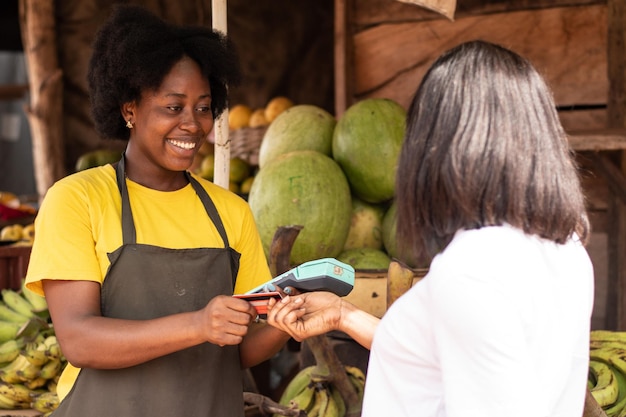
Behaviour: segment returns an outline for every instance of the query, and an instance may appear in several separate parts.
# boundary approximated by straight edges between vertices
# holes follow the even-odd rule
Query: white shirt
[[[593,267],[586,251],[577,240],[561,245],[532,236],[509,226],[499,226],[458,232],[446,249],[433,260],[428,274],[389,308],[376,330],[370,355],[362,417],[394,416],[419,417],[569,417],[582,415],[588,370],[590,321],[593,305]]]

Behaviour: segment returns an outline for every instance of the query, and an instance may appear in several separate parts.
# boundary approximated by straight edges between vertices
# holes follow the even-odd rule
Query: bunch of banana
[[[0,289],[0,409],[28,409],[33,408],[45,415],[58,406],[58,397],[56,397],[56,386],[59,377],[66,363],[52,325],[49,321],[49,314],[45,298],[25,289],[23,282],[21,291],[10,289]]]
[[[603,409],[608,417],[626,417],[626,332],[599,330],[593,330],[590,336],[590,356],[588,386],[592,395],[596,401]]]
[[[278,403],[297,409],[302,410],[306,412],[307,417],[342,417],[346,415],[347,406],[338,389],[330,381],[326,381],[315,376],[316,365],[311,365],[299,371],[287,385]],[[362,402],[365,380],[365,374],[357,367],[345,365],[344,368],[349,379],[357,392],[359,404],[358,405],[359,409]],[[278,413],[272,417],[280,417]]]

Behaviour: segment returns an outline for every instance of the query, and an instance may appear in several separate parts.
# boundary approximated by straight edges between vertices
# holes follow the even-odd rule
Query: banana
[[[344,417],[346,413],[346,406],[344,401],[338,389],[331,385],[331,398],[334,404],[335,405],[332,406],[336,408],[335,415],[338,417]],[[328,407],[331,408],[331,406]]]
[[[31,390],[24,385],[19,383],[12,384],[6,383],[0,383],[0,394],[12,399],[17,402],[30,402],[31,398]]]
[[[29,319],[29,317],[25,316],[10,308],[3,302],[0,302],[0,320],[3,320],[16,323],[22,324],[26,323]]]
[[[352,384],[355,388],[359,401],[362,402],[364,393],[364,389],[366,377],[363,371],[359,367],[345,365],[344,367],[347,373]]]
[[[589,367],[591,372],[595,378],[596,383],[591,390],[592,395],[598,404],[602,407],[609,407],[615,403],[618,395],[618,385],[617,380],[610,367],[606,363],[595,360],[590,360]]]
[[[47,363],[43,365],[39,371],[38,376],[47,379],[51,379],[55,377],[62,370],[63,364],[60,358],[50,359]]]
[[[0,394],[0,409],[6,409],[4,410],[11,409],[15,409],[16,407],[16,401],[9,398],[5,396]]]
[[[24,355],[29,362],[34,365],[41,366],[50,359],[46,353],[47,346],[43,343],[30,342],[25,344],[24,348],[21,350],[21,354]]]
[[[0,369],[0,380],[9,383],[17,383],[22,382],[22,378],[19,376],[18,371],[30,365],[30,364],[23,355],[18,355],[13,361],[4,367]]]
[[[16,371],[19,378],[23,381],[31,380],[39,377],[42,366],[33,364],[29,361],[28,365],[21,368]]]
[[[312,411],[306,415],[309,417],[320,417],[325,416],[329,403],[330,399],[330,394],[326,386],[322,386],[317,389],[315,393],[315,403],[314,408],[315,412]]]
[[[50,359],[58,359],[62,358],[62,353],[60,345],[56,336],[54,335],[50,335],[42,342],[45,347],[45,352],[46,356]]]
[[[37,313],[42,313],[49,309],[45,297],[41,296],[25,287],[25,279],[22,279],[22,284],[21,293],[25,299],[29,301],[32,306],[32,310]]]
[[[313,388],[315,389],[314,399],[312,403],[312,406],[308,409],[306,413],[307,417],[319,417],[319,413],[321,408],[322,403],[322,399],[321,388],[317,387]]]
[[[328,403],[326,409],[324,413],[324,417],[343,417],[345,413],[345,406],[342,413],[340,415],[340,408],[337,399],[338,397],[343,405],[343,401],[340,396],[335,396],[333,390],[332,385],[327,388],[328,394]]]
[[[612,342],[620,342],[626,344],[626,331],[621,331],[599,330],[592,330],[590,333],[590,341],[593,342],[605,341]]]
[[[47,389],[48,382],[51,381],[46,379],[42,377],[35,377],[35,378],[24,381],[23,384],[28,388],[32,390],[35,390],[39,388],[46,387]]]
[[[0,343],[14,339],[15,339],[22,324],[10,321],[0,320]]]
[[[611,365],[609,365],[612,369],[617,381],[618,385],[618,396],[616,402],[608,408],[605,409],[605,413],[606,413],[608,417],[613,417],[617,415],[626,405],[626,375]]]
[[[21,339],[14,339],[6,341],[0,344],[0,363],[12,362],[20,353],[21,347],[23,343]]]
[[[47,391],[49,392],[43,392],[35,396],[32,400],[30,404],[33,409],[42,413],[49,413],[53,411],[58,407],[59,403],[59,398],[57,394]]]
[[[314,399],[315,393],[315,389],[312,384],[309,384],[297,395],[289,401],[289,406],[305,411],[311,407]]]
[[[22,315],[28,318],[36,317],[33,311],[33,305],[16,291],[12,289],[8,288],[3,288],[0,293],[5,304],[10,308]]]
[[[299,393],[303,391],[311,382],[311,374],[316,365],[311,365],[311,366],[304,368],[297,373],[288,384],[280,398],[279,403],[283,405],[289,405],[289,401],[296,397]]]

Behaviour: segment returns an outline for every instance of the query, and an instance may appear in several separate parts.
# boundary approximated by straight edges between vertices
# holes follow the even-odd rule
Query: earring
[[[130,120],[127,120],[126,125],[127,128],[129,129],[133,129],[134,126]]]

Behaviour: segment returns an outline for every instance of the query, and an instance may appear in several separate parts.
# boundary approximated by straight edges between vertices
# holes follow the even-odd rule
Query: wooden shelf
[[[626,150],[626,129],[602,129],[604,130],[584,131],[576,131],[568,132],[569,142],[573,149],[577,151],[601,151],[622,150]]]

